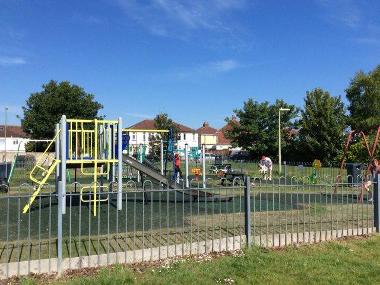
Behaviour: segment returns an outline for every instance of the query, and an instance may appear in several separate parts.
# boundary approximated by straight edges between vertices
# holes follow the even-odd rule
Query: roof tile
[[[7,135],[7,137],[27,138],[30,136],[24,132],[21,126],[9,125],[8,124],[6,129]],[[5,127],[4,125],[0,125],[0,137],[5,137]]]
[[[146,119],[146,120],[141,121],[129,127],[129,129],[134,129],[139,130],[143,129],[156,130],[155,124],[154,120],[150,119]],[[180,132],[185,132],[194,133],[195,131],[195,130],[191,128],[181,124],[174,122],[174,123],[178,128]]]

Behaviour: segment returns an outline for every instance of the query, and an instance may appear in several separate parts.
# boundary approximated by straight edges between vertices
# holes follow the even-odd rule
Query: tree
[[[306,93],[304,109],[301,113],[300,146],[301,145],[304,156],[307,161],[313,161],[314,159],[318,159],[324,164],[332,165],[332,163],[337,161],[339,152],[342,151],[344,139],[344,131],[346,127],[346,119],[344,105],[340,97],[333,97],[327,92],[320,88],[318,88]]]
[[[248,101],[244,102],[243,108],[234,110],[235,115],[238,119],[238,124],[233,122],[233,118],[226,118],[227,123],[231,124],[232,128],[226,131],[226,137],[229,138],[234,146],[239,146],[249,151],[253,158],[258,158],[262,155],[277,157],[278,147],[278,112],[280,108],[290,108],[289,112],[281,113],[281,130],[292,128],[294,125],[293,119],[297,116],[298,110],[294,105],[287,104],[282,100],[278,100],[272,105],[267,101],[260,103],[249,98]],[[284,150],[287,146],[286,138],[288,133],[283,131],[282,134]]]
[[[348,109],[350,113],[349,124],[352,129],[363,131],[367,133],[371,132],[372,129],[380,124],[380,65],[367,74],[362,71],[358,72],[351,81],[349,86],[346,90],[346,95],[349,102]]]
[[[85,92],[83,88],[65,81],[59,83],[53,80],[42,86],[43,91],[32,93],[26,102],[26,104],[23,108],[24,117],[22,120],[22,125],[23,129],[26,133],[30,134],[32,139],[49,139],[53,138],[55,130],[55,125],[59,122],[60,118],[63,114],[67,116],[67,118],[90,119],[98,118],[98,111],[104,107],[101,104],[94,100],[94,95]]]
[[[156,129],[163,130],[168,130],[172,128],[174,141],[176,141],[179,133],[179,129],[176,123],[170,118],[169,117],[167,113],[161,113],[157,115],[156,115],[154,119],[154,125]],[[162,139],[164,143],[167,143],[169,138],[169,134],[167,133],[160,133],[156,135],[151,135],[149,139],[150,149],[150,155],[155,158],[158,158],[160,155],[160,140]]]

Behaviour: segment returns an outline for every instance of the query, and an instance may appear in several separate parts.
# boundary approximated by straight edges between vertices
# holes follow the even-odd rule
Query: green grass
[[[181,260],[152,265],[139,265],[132,267],[119,265],[98,270],[80,272],[64,276],[60,279],[49,279],[27,278],[22,280],[21,284],[42,284],[48,281],[54,284],[70,284],[74,285],[81,284],[380,284],[380,236],[374,236],[364,239],[335,241],[309,246],[291,247],[279,250],[267,250],[256,247],[237,254],[232,254],[212,259],[205,257]]]

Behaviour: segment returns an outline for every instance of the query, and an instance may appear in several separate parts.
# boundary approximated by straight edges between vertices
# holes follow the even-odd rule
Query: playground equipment
[[[130,144],[130,134],[131,132],[136,133],[153,133],[158,134],[169,133],[169,130],[165,130],[159,129],[155,130],[149,129],[134,129],[126,128],[122,130],[123,132],[123,150],[128,150],[127,153],[130,156],[136,156],[137,160],[142,163],[147,160],[146,159],[148,146],[145,144],[139,143],[141,144],[136,145]],[[159,139],[160,149],[160,171],[163,176],[165,171],[164,168],[164,143],[162,139]],[[138,173],[138,179],[140,179],[140,173]]]
[[[80,168],[82,175],[92,177],[92,183],[88,186],[81,187],[80,192],[80,199],[85,203],[92,203],[92,208],[94,216],[96,216],[97,210],[97,203],[109,199],[100,197],[102,190],[109,186],[103,186],[102,179],[106,175],[109,182],[114,182],[116,163],[118,168],[117,200],[118,210],[121,210],[122,206],[121,196],[122,186],[122,119],[114,120],[100,120],[66,119],[66,116],[62,116],[60,123],[56,125],[56,135],[31,171],[29,177],[37,186],[29,201],[23,208],[23,213],[27,213],[32,204],[53,172],[56,171],[56,188],[58,192],[58,197],[62,204],[63,213],[65,213],[66,195],[67,168]],[[55,157],[51,163],[47,163],[50,152],[52,149],[55,142]]]
[[[23,209],[23,213],[27,213],[36,198],[46,184],[50,176],[55,172],[55,179],[59,206],[63,208],[61,213],[65,214],[66,204],[66,194],[67,168],[80,168],[82,176],[88,176],[92,181],[89,185],[81,186],[80,191],[80,198],[83,203],[89,203],[95,217],[96,216],[98,203],[108,201],[110,195],[102,195],[103,192],[109,192],[113,191],[112,187],[117,177],[117,209],[122,210],[122,195],[123,163],[156,180],[162,185],[172,188],[195,199],[202,197],[211,200],[230,201],[231,197],[223,197],[204,191],[191,189],[187,191],[178,189],[176,181],[172,181],[165,176],[163,158],[163,146],[161,142],[161,167],[159,171],[142,163],[143,153],[136,159],[128,154],[123,156],[123,146],[126,142],[123,138],[122,119],[114,120],[97,120],[67,119],[63,115],[60,122],[56,127],[55,136],[48,146],[31,171],[29,177],[36,185],[34,192]],[[186,158],[186,188],[189,188],[188,173],[188,147],[186,146],[185,154]],[[203,147],[202,151],[203,161],[203,188],[205,188],[205,152]],[[55,142],[55,157],[49,162],[49,154],[53,148]],[[174,150],[174,143],[169,141],[166,156],[168,152]],[[103,185],[103,177],[108,179],[109,184]],[[138,130],[148,132],[157,132],[157,130]],[[128,128],[123,130],[129,132]],[[167,132],[162,130],[160,132]]]
[[[315,159],[312,164],[313,170],[312,168],[312,173],[309,177],[310,181],[312,184],[316,184],[317,183],[318,175],[318,171],[321,167],[321,163],[320,160],[316,159]]]
[[[201,169],[197,167],[193,168],[192,167],[191,171],[194,176],[195,176],[195,180],[198,181],[199,179],[200,174],[201,176]]]
[[[374,140],[372,145],[370,145],[368,136],[362,131],[358,131],[352,130],[348,135],[344,147],[343,157],[341,161],[339,172],[338,176],[336,177],[336,181],[334,189],[334,192],[337,192],[337,187],[339,183],[342,183],[342,172],[346,162],[347,156],[348,151],[352,143],[356,139],[360,139],[365,147],[367,151],[368,155],[368,162],[367,167],[365,171],[365,180],[369,180],[362,184],[360,188],[360,196],[359,201],[363,203],[364,191],[365,191],[367,182],[370,181],[369,179],[372,179],[372,174],[370,170],[371,164],[373,160],[374,162],[376,150],[379,143],[380,133],[380,126],[378,126],[377,129]],[[351,177],[351,181],[357,181],[356,177]]]
[[[348,134],[345,142],[343,156],[340,164],[340,168],[339,173],[337,177],[336,183],[337,183],[341,182],[342,176],[342,172],[346,162],[347,156],[348,151],[352,143],[355,139],[361,139],[368,153],[368,167],[366,173],[367,175],[371,175],[369,168],[372,161],[374,160],[377,147],[379,142],[380,134],[380,126],[379,126],[376,133],[375,138],[372,145],[369,144],[369,139],[367,135],[362,131],[357,131],[353,130]]]

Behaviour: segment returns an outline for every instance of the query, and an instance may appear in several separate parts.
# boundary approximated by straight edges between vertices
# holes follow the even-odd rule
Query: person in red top
[[[182,177],[182,173],[180,167],[180,157],[178,153],[176,153],[174,157],[174,178],[178,183],[179,178]]]

